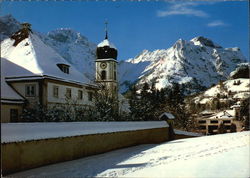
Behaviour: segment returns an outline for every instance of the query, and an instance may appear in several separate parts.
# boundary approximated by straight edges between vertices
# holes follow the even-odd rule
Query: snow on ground
[[[236,92],[249,92],[249,87],[250,83],[249,79],[241,78],[238,79],[228,80],[224,82],[224,84],[228,91],[231,90],[229,91]],[[218,94],[224,94],[228,93],[219,88],[221,87],[218,85],[215,86],[207,90],[204,94],[204,96],[209,97],[209,96],[212,97],[217,95]],[[235,82],[238,82],[239,80],[240,84],[238,85],[234,85]]]
[[[244,99],[249,97],[250,95],[250,80],[246,78],[240,78],[236,79],[226,80],[224,83],[223,81],[224,87],[221,88],[219,84],[207,90],[202,94],[196,97],[195,98],[195,103],[205,104],[213,100],[218,94],[223,95],[229,95],[229,91],[233,92],[233,96],[232,98]]]
[[[43,123],[1,123],[1,143],[15,142],[32,140],[41,139],[51,138],[64,137],[93,134],[104,133],[108,133],[122,131],[140,130],[147,129],[158,128],[162,128],[167,127],[167,123],[164,121],[147,121],[143,122],[138,122],[69,122],[59,122]]]
[[[226,94],[226,92],[221,90],[219,85],[217,85],[213,87],[204,92],[204,96],[207,97],[213,97],[217,95],[218,94]]]
[[[224,83],[227,89],[233,92],[249,92],[250,80],[246,78],[237,78],[239,79],[234,79],[225,81]],[[235,82],[239,82],[239,85],[234,85]]]
[[[245,132],[233,133],[211,136],[207,136],[194,138],[177,140],[168,142],[161,144],[156,144],[142,145],[118,150],[106,153],[66,162],[25,171],[10,175],[14,177],[95,177],[93,176],[101,177],[172,177],[205,177],[203,178],[214,177],[218,178],[221,177],[231,178],[250,177],[249,167],[250,132]]]
[[[190,132],[180,130],[174,129],[174,133],[177,134],[191,136],[202,136],[204,135],[200,133]]]

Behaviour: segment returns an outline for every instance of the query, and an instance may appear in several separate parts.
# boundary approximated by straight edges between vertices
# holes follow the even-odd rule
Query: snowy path
[[[56,164],[35,169],[14,174],[11,176],[40,177],[46,176],[51,177],[84,177],[88,176],[107,177],[228,177],[250,177],[249,167],[250,132],[242,132],[240,133],[236,133],[187,139],[177,140],[160,144],[142,145],[114,151],[107,153],[67,162]]]

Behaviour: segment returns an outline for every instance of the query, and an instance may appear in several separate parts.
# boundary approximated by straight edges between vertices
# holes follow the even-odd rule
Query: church
[[[118,93],[117,60],[117,49],[108,39],[107,25],[105,39],[97,45],[96,54],[97,57],[95,61],[96,70],[95,75],[95,81],[91,81],[83,74],[78,71],[54,50],[45,44],[43,42],[36,34],[32,32],[30,23],[22,23],[22,29],[13,34],[11,37],[1,42],[1,122],[17,122],[21,121],[20,116],[24,108],[29,107],[33,107],[40,104],[46,107],[49,107],[60,104],[68,104],[68,101],[72,100],[75,104],[85,106],[92,106],[95,104],[93,94],[98,91],[103,90],[107,90],[109,96],[120,100],[124,103],[124,98]]]

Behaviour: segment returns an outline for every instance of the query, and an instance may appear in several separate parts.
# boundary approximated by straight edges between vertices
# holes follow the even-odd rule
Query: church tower
[[[96,51],[96,56],[97,58],[95,62],[96,68],[96,82],[102,85],[103,89],[109,92],[110,97],[118,98],[118,90],[117,71],[117,50],[115,46],[108,40],[107,23],[106,21],[105,23],[106,27],[105,30],[105,34],[106,32],[105,38],[102,42],[98,44]]]

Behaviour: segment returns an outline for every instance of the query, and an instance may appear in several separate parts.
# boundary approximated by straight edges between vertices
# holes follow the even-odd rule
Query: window
[[[18,110],[16,109],[10,109],[10,122],[17,122],[18,120]]]
[[[88,100],[91,101],[93,100],[93,93],[92,92],[88,92]]]
[[[103,70],[101,73],[101,80],[105,80],[106,78],[106,71]]]
[[[216,130],[218,129],[218,126],[208,126],[208,133],[213,134],[217,132]]]
[[[201,130],[205,130],[206,128],[206,126],[199,126],[200,131]]]
[[[83,99],[83,91],[82,90],[78,90],[78,99],[81,100]]]
[[[210,123],[218,123],[218,120],[211,120]]]
[[[59,87],[57,86],[53,86],[53,96],[56,98],[58,98],[59,94]]]
[[[116,80],[116,72],[114,72],[114,80]]]
[[[34,97],[36,92],[36,87],[33,83],[33,85],[26,85],[25,88],[25,95],[28,97]]]
[[[66,88],[66,98],[71,98],[71,89],[70,88]]]
[[[66,64],[57,64],[57,65],[61,71],[67,74],[69,74],[69,68],[70,66]]]
[[[114,70],[116,70],[116,64],[114,64]]]
[[[198,123],[201,124],[207,123],[206,122],[206,120],[199,120]]]
[[[231,121],[229,120],[224,120],[223,123],[231,123]]]

